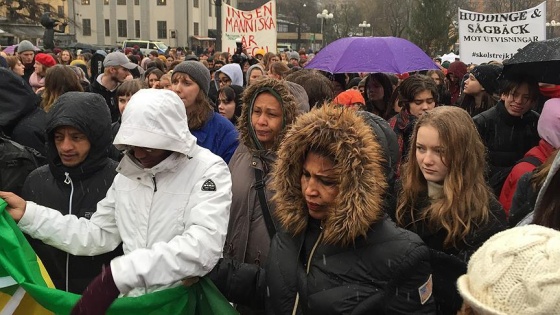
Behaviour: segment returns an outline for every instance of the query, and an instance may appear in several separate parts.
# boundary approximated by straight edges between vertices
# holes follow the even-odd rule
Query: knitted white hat
[[[460,277],[457,284],[460,293],[464,300],[468,304],[479,314],[530,315],[535,314],[557,314],[560,310],[560,232],[552,229],[536,225],[528,225],[510,229],[499,233],[493,236],[474,253],[469,261],[467,274]]]

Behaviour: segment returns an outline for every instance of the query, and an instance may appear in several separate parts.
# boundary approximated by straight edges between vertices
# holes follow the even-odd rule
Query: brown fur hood
[[[279,149],[277,163],[274,169],[272,186],[276,191],[273,200],[276,204],[275,214],[284,228],[290,233],[296,235],[305,231],[308,220],[308,212],[305,200],[301,190],[301,176],[305,157],[310,147],[323,149],[335,158],[335,167],[339,168],[339,193],[336,203],[323,223],[324,242],[328,244],[345,245],[352,244],[357,237],[366,235],[371,225],[384,217],[383,198],[387,185],[383,167],[383,150],[377,141],[371,128],[352,110],[327,106],[323,106],[299,117],[289,130]]]
[[[293,123],[297,115],[301,113],[309,111],[309,104],[302,104],[303,102],[294,96],[292,92],[293,89],[287,81],[267,78],[263,78],[251,85],[244,91],[242,100],[243,104],[242,111],[237,124],[239,131],[239,139],[251,152],[264,151],[259,148],[257,137],[252,135],[254,131],[249,121],[249,116],[253,109],[254,101],[257,95],[269,89],[275,91],[282,99],[281,103],[283,111],[285,128],[278,136],[274,145],[269,151],[276,152],[279,145],[285,134],[287,127]],[[305,110],[304,106],[307,106],[307,110]],[[304,98],[307,98],[306,93]]]

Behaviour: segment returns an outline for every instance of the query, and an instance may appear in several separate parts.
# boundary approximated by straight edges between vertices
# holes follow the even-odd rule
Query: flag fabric
[[[12,218],[5,210],[7,204],[0,198],[0,314],[32,315],[69,314],[81,295],[79,295],[55,289],[42,264]],[[137,297],[125,297],[117,299],[111,306],[107,314],[112,315],[137,315],[142,314],[157,315],[184,314],[189,315],[238,314],[209,279],[201,278],[199,282],[189,287],[180,286],[151,293]]]

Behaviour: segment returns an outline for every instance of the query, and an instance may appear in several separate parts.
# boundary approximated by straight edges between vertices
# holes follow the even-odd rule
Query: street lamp
[[[328,10],[324,9],[322,12],[317,14],[317,18],[320,19],[321,19],[321,27],[322,43],[322,47],[324,47],[324,41],[323,28],[325,23],[325,19],[333,19],[333,13],[329,13]]]
[[[553,20],[549,22],[546,22],[547,32],[547,39],[555,38],[554,37],[554,27],[556,27],[560,26],[560,22],[555,22],[557,21]]]
[[[361,35],[365,37],[365,30],[366,28],[370,28],[371,26],[371,24],[370,24],[365,21],[364,21],[358,25],[360,26],[358,27],[361,27],[363,31]]]

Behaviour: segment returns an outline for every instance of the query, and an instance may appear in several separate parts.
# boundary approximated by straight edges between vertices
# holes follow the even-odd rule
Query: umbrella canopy
[[[331,73],[385,72],[394,73],[402,73],[422,70],[439,69],[430,57],[416,45],[404,39],[395,37],[349,37],[337,40],[323,48],[308,64],[305,68],[322,70]]]
[[[540,82],[555,84],[560,84],[560,37],[543,41],[532,42],[521,49],[510,59],[503,62],[504,68],[502,72],[502,77],[506,79],[522,76],[530,76]]]

